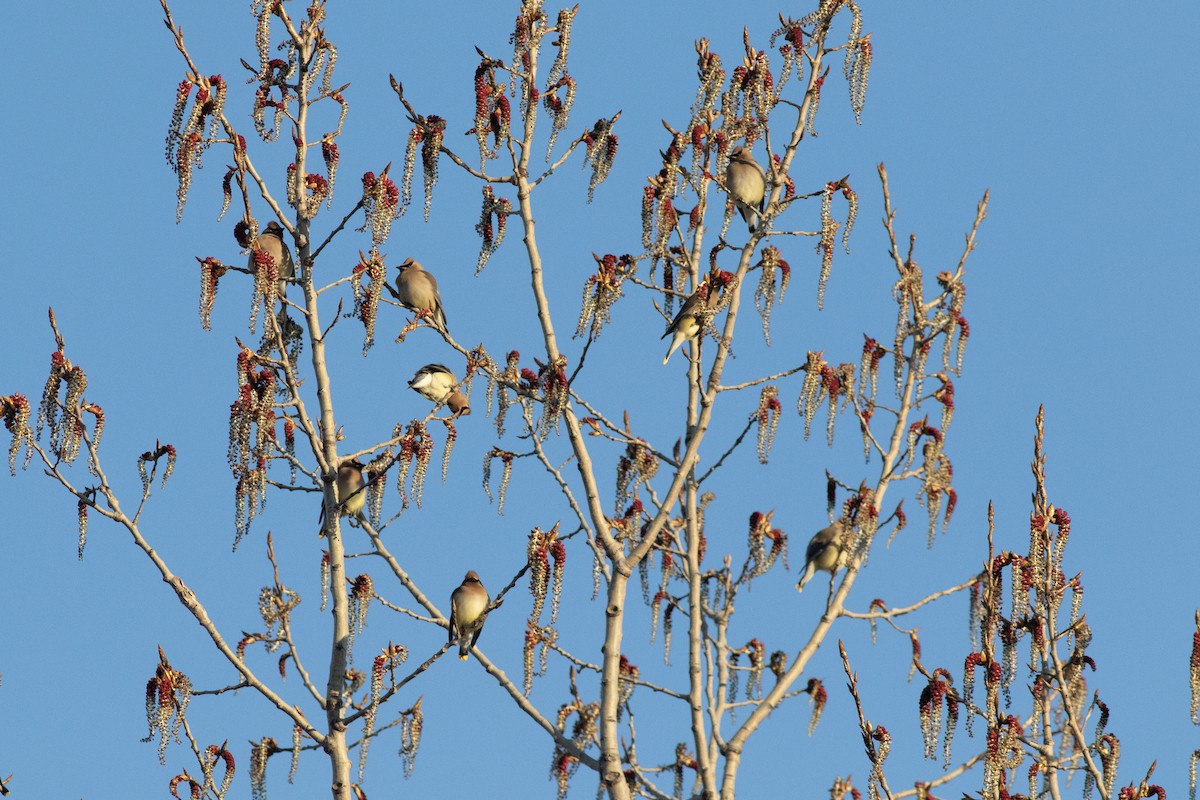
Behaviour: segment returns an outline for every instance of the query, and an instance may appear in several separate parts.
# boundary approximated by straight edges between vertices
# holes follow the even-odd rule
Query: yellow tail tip
[[[459,656],[459,660],[461,661],[465,661],[469,660],[469,656],[465,654]]]

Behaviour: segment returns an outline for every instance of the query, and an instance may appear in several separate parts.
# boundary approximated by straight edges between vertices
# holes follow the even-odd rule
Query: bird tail
[[[469,654],[471,645],[464,642],[460,643],[459,650],[459,659],[463,661],[469,660]]]
[[[743,219],[748,225],[749,232],[752,236],[757,230],[758,226],[758,214],[756,209],[749,205],[739,202],[737,204],[739,211]]]
[[[677,335],[672,341],[671,345],[666,355],[663,360],[663,365],[666,365],[673,354],[681,345],[683,341],[683,337]]]
[[[810,561],[806,566],[805,571],[798,582],[796,588],[798,592],[802,592],[804,587],[813,577],[815,575],[816,567],[814,563]]]

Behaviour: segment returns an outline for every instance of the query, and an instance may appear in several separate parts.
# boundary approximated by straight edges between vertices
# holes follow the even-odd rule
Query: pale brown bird
[[[706,291],[702,288],[690,296],[669,325],[661,338],[665,338],[669,335],[673,335],[669,349],[663,360],[663,365],[667,364],[672,354],[682,345],[684,341],[695,337],[701,332],[703,323],[702,314],[706,309]]]
[[[454,590],[451,597],[451,611],[449,623],[449,643],[458,642],[460,660],[467,660],[471,649],[478,640],[485,620],[484,612],[487,608],[490,599],[476,572],[472,570],[467,572],[461,585]]]
[[[366,500],[365,479],[362,471],[365,465],[357,457],[342,463],[338,469],[338,478],[337,482],[339,506],[341,516],[359,517],[364,509]]]
[[[471,411],[468,398],[460,391],[456,389],[447,397],[446,404],[454,417],[470,415]]]
[[[766,178],[764,170],[754,159],[750,151],[739,145],[732,150],[725,175],[726,187],[741,215],[748,225],[750,234],[755,234],[759,224],[759,214],[763,211],[766,185]]]
[[[359,518],[365,507],[366,499],[366,483],[363,472],[364,463],[355,457],[342,462],[338,468],[337,486],[339,515]],[[324,529],[325,509],[323,503],[319,513],[319,521],[322,525],[322,529],[318,533],[319,537],[325,535]]]
[[[447,405],[455,417],[471,414],[469,402],[465,395],[457,389],[459,382],[446,366],[439,364],[428,364],[418,370],[408,384],[411,389],[435,403]]]
[[[435,277],[424,269],[421,264],[410,257],[400,264],[395,291],[388,286],[390,292],[401,305],[415,312],[430,311],[430,319],[434,326],[443,331],[448,331],[442,302]]]
[[[284,239],[284,230],[277,221],[271,220],[252,244],[248,264],[248,270],[255,271],[254,251],[259,250],[272,258],[276,266],[278,278],[277,285],[277,293],[280,298],[286,297],[286,288],[289,280],[295,278],[295,268],[291,253]]]
[[[803,591],[804,586],[813,578],[817,570],[828,571],[831,576],[831,586],[834,573],[848,565],[850,553],[845,529],[840,520],[821,530],[812,537],[806,549],[806,562],[803,574],[797,584],[797,591]]]

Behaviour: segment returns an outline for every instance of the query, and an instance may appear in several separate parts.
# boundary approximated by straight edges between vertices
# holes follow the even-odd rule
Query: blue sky
[[[863,202],[850,256],[838,253],[823,312],[814,303],[818,260],[806,240],[787,245],[794,277],[766,350],[750,317],[729,375],[743,380],[820,348],[831,361],[856,361],[864,331],[887,341],[894,317],[875,163],[888,164],[899,233],[915,232],[926,275],[954,265],[985,187],[992,205],[969,269],[966,313],[972,332],[948,443],[960,502],[949,532],[927,551],[912,486],[897,487],[914,523],[888,550],[877,548],[848,605],[860,611],[876,596],[896,606],[917,598],[916,588],[959,582],[983,563],[986,503],[995,501],[1001,547],[1026,546],[1034,412],[1046,404],[1050,498],[1074,519],[1066,571],[1082,570],[1097,669],[1088,682],[1114,710],[1110,728],[1123,740],[1121,783],[1140,780],[1156,758],[1155,781],[1175,794],[1187,788],[1187,756],[1200,742],[1187,717],[1187,669],[1200,557],[1185,514],[1196,464],[1195,379],[1183,361],[1195,338],[1198,72],[1178,40],[1200,24],[1200,6],[1175,0],[1134,18],[1126,4],[863,3],[876,57],[862,126],[854,125],[836,60],[816,124],[821,135],[802,144],[793,173],[802,192],[848,173]],[[10,8],[4,71],[8,187],[0,236],[0,394],[40,395],[53,346],[45,308],[54,307],[72,359],[89,371],[88,397],[106,408],[105,468],[128,497],[139,487],[134,459],[158,438],[179,448],[177,475],[152,500],[143,522],[152,539],[228,631],[257,630],[256,590],[270,579],[262,550],[268,528],[312,621],[309,661],[322,670],[326,616],[318,614],[314,497],[276,496],[237,553],[231,554],[233,511],[224,433],[235,390],[235,335],[246,339],[247,291],[226,279],[208,334],[197,323],[197,255],[240,263],[230,217],[215,225],[226,153],[211,152],[180,225],[175,224],[175,179],[163,160],[164,134],[183,65],[153,3],[120,14],[94,6],[52,16],[31,3]],[[76,561],[75,502],[36,470],[0,478],[5,579],[0,585],[0,770],[19,797],[161,796],[191,755],[174,746],[162,768],[145,736],[142,694],[160,646],[202,688],[233,682],[201,632],[122,532],[94,517],[85,560]],[[778,22],[773,4],[585,4],[575,23],[571,67],[580,87],[571,132],[620,109],[620,153],[610,179],[586,206],[587,174],[573,160],[539,191],[537,221],[561,338],[573,331],[581,285],[594,267],[591,252],[638,252],[640,190],[666,142],[660,118],[682,127],[694,96],[694,40],[705,35],[729,65],[740,60],[742,25],[761,49]],[[352,83],[338,194],[316,225],[326,231],[355,198],[360,174],[401,160],[408,127],[386,79],[394,72],[417,109],[449,119],[447,142],[469,158],[474,46],[507,58],[513,7],[331,3],[327,34],[341,49],[335,83]],[[367,794],[494,791],[501,762],[522,796],[551,796],[549,743],[479,669],[444,658],[398,706],[425,694],[425,739],[412,778],[402,786],[395,731],[372,747]],[[537,468],[519,466],[503,517],[480,490],[479,461],[496,440],[476,387],[476,414],[464,421],[447,485],[430,478],[424,509],[411,509],[387,536],[440,603],[470,567],[497,589],[520,567],[527,531],[570,515]],[[437,273],[456,338],[534,354],[538,341],[517,229],[476,279],[478,189],[445,163],[428,225],[415,204],[384,248],[391,265],[412,254]],[[741,554],[748,512],[777,508],[775,523],[791,534],[793,573],[809,535],[824,524],[824,470],[852,482],[875,475],[847,418],[832,450],[818,433],[803,442],[794,381],[783,388],[785,415],[770,468],[741,452],[713,509],[710,549]],[[835,776],[868,774],[832,639],[812,665],[831,693],[826,718],[811,739],[802,701],[778,710],[748,748],[741,786],[746,795],[823,792]],[[616,418],[623,409],[667,451],[682,429],[682,360],[661,367],[660,324],[644,294],[629,293],[591,354],[581,385]],[[419,365],[455,356],[426,330],[391,344],[404,319],[391,308],[366,359],[356,321],[343,320],[333,334],[335,400],[352,448],[362,447],[426,408],[404,384]],[[916,684],[905,684],[907,644],[847,621],[839,628],[861,677],[869,716],[898,737],[888,776],[895,787],[939,775],[938,764],[920,761]],[[247,132],[249,97],[237,59],[255,59],[253,22],[244,3],[191,1],[172,5],[202,70],[225,75]],[[819,616],[818,592],[794,594],[794,575],[773,574],[739,603],[740,632],[787,650]],[[206,742],[228,738],[245,767],[247,738],[289,733],[259,698],[247,693],[194,703],[191,721]],[[603,607],[590,601],[590,559],[578,546],[570,554],[563,639],[595,662]],[[966,599],[957,599],[920,618],[926,663],[959,672],[967,647]],[[480,642],[509,675],[519,675],[525,595],[517,591]],[[391,638],[423,659],[445,636],[374,609],[363,658]],[[639,719],[643,761],[669,761],[686,717],[677,709]],[[285,763],[271,763],[272,797],[327,797],[327,765],[311,757],[288,788]],[[657,645],[633,656],[648,678],[683,681],[681,636],[670,672]],[[349,271],[368,238],[351,232],[329,251],[323,269]],[[535,684],[533,699],[550,715],[568,695],[561,670]],[[281,188],[285,149],[257,146],[256,157]],[[797,228],[814,226],[816,202],[793,213]],[[753,398],[734,398],[727,415],[737,425]],[[571,796],[593,797],[594,783],[581,772]],[[481,732],[464,757],[463,731]],[[977,744],[960,731],[958,756]],[[715,432],[709,458],[730,438]]]

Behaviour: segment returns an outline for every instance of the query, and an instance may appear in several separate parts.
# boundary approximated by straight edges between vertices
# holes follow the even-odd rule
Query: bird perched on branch
[[[489,603],[489,597],[476,572],[472,570],[467,572],[461,585],[454,590],[451,597],[451,610],[449,624],[449,643],[458,643],[460,660],[467,660],[471,649],[479,638],[485,619],[485,612]]]
[[[731,151],[725,175],[726,187],[741,215],[748,225],[750,234],[755,234],[759,224],[759,215],[763,212],[766,184],[766,178],[764,170],[754,159],[750,151],[739,145]]]
[[[359,518],[365,506],[366,500],[366,483],[363,472],[364,463],[355,457],[341,463],[338,468],[337,487],[337,493],[339,516],[347,516],[355,518]],[[324,523],[325,511],[323,504],[319,516],[319,522]],[[323,536],[324,532],[323,527],[319,534]]]
[[[823,570],[830,573],[831,587],[834,574],[848,564],[850,552],[846,529],[840,520],[816,533],[808,544],[806,551],[806,562],[804,571],[796,587],[798,592],[813,578],[817,570]]]
[[[341,516],[359,517],[363,510],[366,500],[366,488],[363,472],[364,464],[356,457],[340,464],[338,471],[338,493],[339,507]]]
[[[277,269],[277,295],[281,300],[286,297],[286,288],[289,280],[295,278],[295,268],[291,253],[284,239],[284,230],[277,221],[271,220],[251,245],[251,250],[248,262],[248,269],[252,272],[256,271],[255,256],[255,250],[261,251],[272,258]]]
[[[672,354],[682,345],[684,341],[696,337],[703,329],[705,312],[707,311],[707,290],[703,286],[689,297],[669,325],[661,338],[665,338],[669,335],[673,335],[670,347],[662,363],[667,364]]]
[[[458,390],[459,381],[448,368],[440,364],[428,364],[418,370],[407,385],[419,394],[437,404],[446,404],[455,417],[471,414],[467,396]]]
[[[403,306],[417,313],[427,311],[432,324],[441,331],[449,332],[438,287],[435,277],[424,269],[420,263],[410,257],[400,264],[395,289],[388,285],[389,292]]]

